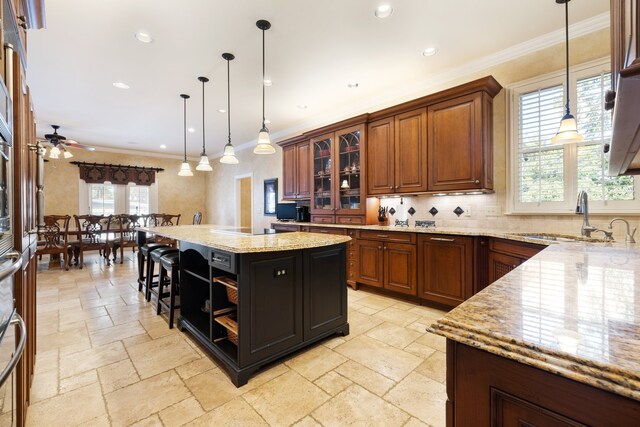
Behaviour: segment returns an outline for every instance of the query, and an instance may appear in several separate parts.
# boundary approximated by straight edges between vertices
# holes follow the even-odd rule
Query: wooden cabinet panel
[[[308,232],[327,234],[340,235],[345,235],[347,234],[345,229],[344,228],[322,227],[318,227],[308,226]]]
[[[383,283],[384,279],[383,274],[383,265],[384,261],[383,246],[382,242],[363,240],[359,240],[358,245],[358,281],[365,284],[377,287],[383,287]]]
[[[314,223],[334,224],[335,222],[335,216],[331,215],[311,215],[311,222]]]
[[[457,98],[436,104],[428,107],[428,149],[429,191],[435,191],[478,189],[483,188],[483,161],[485,160],[482,133],[482,93],[477,93],[472,95]]]
[[[408,193],[423,192],[427,190],[427,147],[426,126],[427,120],[426,109],[420,109],[402,114],[395,117],[395,172],[394,191],[397,193]]]
[[[367,157],[367,194],[371,195],[386,194],[393,192],[394,183],[395,163],[394,156],[395,152],[394,147],[395,136],[394,123],[394,117],[384,119],[368,124]]]
[[[587,427],[587,425],[572,420],[538,405],[531,403],[496,389],[491,389],[491,410],[494,427],[525,426],[568,427]]]
[[[310,165],[310,146],[308,141],[304,141],[300,143],[292,144],[283,146],[283,182],[282,186],[283,190],[283,200],[309,199],[310,195],[310,180],[311,176]]]
[[[413,295],[417,295],[416,274],[416,245],[392,243],[385,243],[383,248],[384,256],[384,288],[394,291],[406,294]]]
[[[523,261],[521,258],[492,251],[490,251],[488,257],[489,262],[488,275],[488,283],[491,284],[506,274],[519,266]]]
[[[365,217],[361,216],[336,216],[336,223],[341,224],[364,224],[365,222]]]
[[[419,288],[419,297],[431,301],[452,306],[456,306],[471,296],[473,292],[473,238],[460,236],[438,235],[423,235],[418,237],[418,257],[420,266],[418,274]]]
[[[611,26],[612,78],[613,89],[617,90],[617,83],[620,75],[627,77],[640,74],[640,13],[638,0],[610,0]]]
[[[282,231],[286,231],[295,232],[300,231],[300,227],[299,225],[291,224],[272,224],[272,229]]]
[[[504,253],[504,254],[516,256],[523,259],[527,259],[535,255],[547,246],[545,245],[540,245],[524,242],[519,242],[511,240],[496,238],[491,238],[489,242],[489,249],[492,251]]]
[[[387,242],[410,243],[415,243],[416,239],[416,233],[408,232],[390,232],[382,231],[364,230],[360,230],[360,238],[364,239],[368,239],[382,241]]]
[[[296,198],[296,180],[297,176],[296,163],[296,147],[294,144],[289,146],[283,147],[283,181],[282,185],[283,191],[283,200],[290,200]]]
[[[295,145],[296,171],[296,182],[297,180],[296,198],[301,199],[305,199],[310,197],[310,180],[311,176],[310,165],[311,158],[310,149],[310,144],[306,142]]]

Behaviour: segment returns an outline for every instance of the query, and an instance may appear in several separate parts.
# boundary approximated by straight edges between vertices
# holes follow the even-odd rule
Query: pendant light
[[[211,171],[213,170],[209,162],[209,160],[206,154],[205,141],[205,84],[210,80],[207,78],[202,76],[197,78],[202,84],[202,150],[199,164],[196,166],[196,170],[201,171]]]
[[[184,160],[181,166],[180,170],[178,174],[180,176],[193,176],[190,165],[187,160],[186,152],[187,130],[186,119],[187,115],[186,111],[186,106],[187,100],[191,97],[186,94],[181,94],[180,97],[182,97],[184,102]]]
[[[221,163],[228,164],[238,164],[239,162],[235,156],[235,152],[234,148],[231,143],[230,118],[230,61],[236,57],[232,54],[228,53],[224,53],[222,56],[227,62],[227,78],[228,91],[227,95],[228,101],[227,111],[228,123],[228,142],[225,146],[223,156],[220,160]]]
[[[268,129],[265,122],[265,31],[269,29],[271,26],[270,22],[263,20],[256,21],[256,25],[262,32],[262,127],[258,135],[258,140],[253,152],[256,154],[271,154],[275,153],[275,148],[272,146]]]
[[[569,32],[568,9],[568,4],[570,0],[555,0],[557,4],[565,4],[565,25],[566,47],[566,112],[561,121],[559,129],[556,135],[551,140],[552,144],[566,144],[575,143],[583,141],[584,137],[578,132],[576,118],[570,113],[569,80]]]

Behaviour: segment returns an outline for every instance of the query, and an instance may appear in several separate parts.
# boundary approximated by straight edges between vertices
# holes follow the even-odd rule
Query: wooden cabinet
[[[301,231],[301,226],[296,224],[277,223],[279,224],[272,224],[271,227],[272,229],[280,231],[285,231],[294,232]]]
[[[426,109],[422,108],[392,117],[383,119],[369,124],[368,130],[369,136],[367,147],[367,167],[368,179],[367,186],[369,195],[425,192],[427,188],[427,182]]]
[[[638,6],[638,0],[610,0],[611,26],[611,41],[612,79],[613,89],[616,89],[619,77],[626,77],[640,74],[640,12]]]
[[[485,92],[478,92],[438,103],[428,107],[428,191],[440,192],[456,190],[491,190],[493,186],[492,150],[490,150],[492,122],[492,100]]]
[[[425,300],[454,307],[471,297],[473,293],[473,250],[473,237],[446,235],[428,235],[418,235],[418,258],[420,267],[418,271],[419,297]]]
[[[486,285],[477,287],[476,292],[497,280],[545,248],[547,246],[496,238],[490,238],[489,243],[487,277],[487,281]]]
[[[310,152],[310,145],[309,140],[301,137],[298,137],[281,143],[283,152],[283,200],[290,200],[309,199],[310,195],[310,173],[309,163],[311,159]]]
[[[398,241],[411,241],[411,236],[415,237],[415,233],[377,233],[377,240],[366,240],[373,235],[362,231],[357,246],[357,281],[367,285],[384,288],[388,290],[415,296],[417,291],[416,245],[409,243],[394,243]],[[408,236],[410,240],[405,240]]]
[[[347,243],[347,284],[353,288],[353,289],[357,289],[358,256],[358,244],[357,231],[353,229],[346,229],[347,234],[352,240]]]

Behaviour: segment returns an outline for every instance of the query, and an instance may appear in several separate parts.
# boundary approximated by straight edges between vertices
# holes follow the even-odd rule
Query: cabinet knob
[[[378,246],[378,250],[381,250],[382,248],[382,246]]]
[[[474,183],[476,184],[480,184],[480,181],[479,180],[475,180]]]
[[[398,186],[396,184],[395,189],[398,189]]]
[[[389,186],[390,191],[392,188],[393,190],[393,186]]]

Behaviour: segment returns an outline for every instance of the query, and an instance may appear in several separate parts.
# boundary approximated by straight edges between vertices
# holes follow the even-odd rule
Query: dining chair
[[[202,212],[198,211],[196,211],[193,217],[193,225],[200,225],[202,220]]]
[[[83,269],[83,256],[85,251],[97,250],[101,253],[107,249],[105,232],[110,222],[111,216],[95,215],[74,215],[76,226],[77,241],[73,243],[74,262],[77,264],[79,258],[79,268]]]
[[[40,258],[43,254],[56,255],[61,255],[63,260],[63,265],[65,270],[69,270],[69,266],[71,253],[71,248],[68,242],[68,229],[71,216],[67,215],[44,215],[44,225],[38,229],[38,239],[36,253]]]
[[[124,256],[124,248],[131,247],[134,254],[137,246],[137,229],[143,225],[144,221],[141,215],[125,214],[113,215],[108,223],[107,230],[107,265],[110,265],[109,254],[113,252],[113,262],[116,263],[118,249],[120,249],[120,264],[123,264]]]

